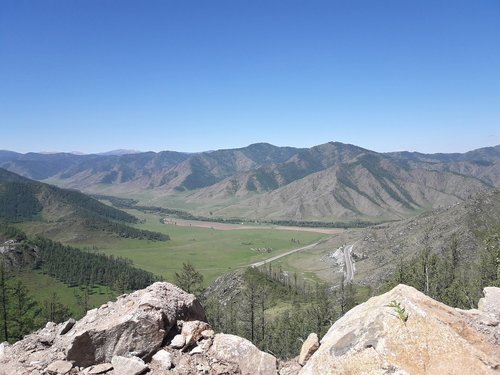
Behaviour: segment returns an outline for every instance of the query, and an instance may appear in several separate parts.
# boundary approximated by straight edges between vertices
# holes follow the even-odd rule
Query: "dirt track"
[[[165,224],[172,225],[176,225],[184,227],[189,227],[210,228],[216,230],[223,230],[221,231],[232,230],[257,229],[272,229],[277,230],[300,231],[312,232],[326,234],[336,234],[341,233],[344,229],[335,228],[307,227],[285,226],[261,225],[235,224],[230,224],[224,223],[177,219],[170,219],[165,218]]]

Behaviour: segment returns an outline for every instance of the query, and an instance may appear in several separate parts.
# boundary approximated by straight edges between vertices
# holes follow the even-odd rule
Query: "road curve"
[[[311,244],[310,244],[306,246],[291,250],[287,252],[278,255],[267,259],[262,261],[259,261],[243,267],[258,267],[264,265],[268,263],[297,252],[313,248],[314,247],[320,243],[324,242],[324,240],[322,240]]]
[[[352,282],[354,274],[353,268],[352,251],[354,244],[353,245],[345,246],[344,249],[344,255],[346,270],[346,275],[345,282],[347,283]]]

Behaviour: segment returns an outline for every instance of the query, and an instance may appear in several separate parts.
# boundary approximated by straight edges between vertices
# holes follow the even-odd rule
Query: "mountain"
[[[387,280],[395,273],[402,263],[409,263],[420,252],[427,248],[434,254],[441,256],[449,253],[454,245],[461,264],[467,264],[469,268],[467,271],[470,277],[476,274],[479,267],[481,253],[484,246],[483,240],[487,234],[500,231],[500,189],[493,189],[448,206],[429,211],[408,219],[385,223],[360,230],[347,230],[332,238],[323,244],[316,250],[313,263],[318,268],[327,261],[342,272],[345,264],[342,256],[338,261],[338,247],[353,245],[352,250],[355,271],[354,276],[354,282],[365,285],[376,286]],[[323,276],[328,281],[332,277],[330,269]]]
[[[193,154],[167,151],[157,153],[149,152],[123,155],[23,154],[0,151],[0,166],[24,176],[87,192],[136,198],[144,203],[182,208],[187,203],[193,213],[204,216],[215,215],[219,217],[244,217],[254,219],[345,221],[365,220],[375,222],[402,219],[420,212],[460,202],[468,197],[500,185],[500,146],[483,148],[462,154],[426,154],[405,152],[379,153],[339,142],[331,142],[310,148],[277,147],[266,143],[258,143],[243,148],[219,150]]]
[[[116,149],[118,150],[113,150],[105,152],[99,153],[99,155],[120,155],[135,154],[140,153],[142,152],[137,150],[121,149]]]
[[[61,235],[68,241],[84,238],[92,231],[102,231],[126,237],[157,239],[168,239],[164,235],[157,233],[142,231],[128,225],[138,222],[137,218],[125,212],[106,205],[78,191],[59,188],[51,185],[31,180],[0,168],[0,218],[9,222],[29,224],[34,233],[42,233],[57,237]]]

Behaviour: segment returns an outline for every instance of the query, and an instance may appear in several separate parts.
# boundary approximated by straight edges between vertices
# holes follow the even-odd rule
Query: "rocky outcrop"
[[[486,288],[484,297],[479,304],[479,310],[461,310],[449,307],[428,297],[411,287],[400,285],[389,292],[373,298],[351,310],[335,323],[321,341],[321,346],[302,369],[299,375],[326,374],[491,374],[500,370],[500,288]]]
[[[237,336],[214,332],[206,322],[204,311],[195,297],[168,283],[156,283],[143,290],[121,296],[117,300],[90,311],[78,322],[70,321],[60,324],[48,323],[46,327],[12,345],[0,344],[0,375],[91,374],[124,375],[247,374],[265,375],[354,374],[491,374],[500,370],[500,288],[487,288],[477,310],[458,310],[439,303],[410,287],[400,285],[388,293],[375,297],[351,310],[334,324],[318,345],[316,334],[311,334],[304,343],[300,356],[288,362],[280,363],[270,354],[262,352],[249,341]]]
[[[316,333],[311,333],[308,337],[304,342],[301,348],[301,351],[299,357],[298,362],[302,367],[307,362],[314,352],[318,349],[320,345],[318,337]]]
[[[12,345],[0,344],[0,375],[87,374],[124,375],[155,374],[277,374],[277,359],[271,355],[262,352],[247,340],[233,335],[215,334],[206,321],[204,310],[195,297],[168,283],[156,283],[145,289],[118,297],[117,302],[110,302],[90,311],[79,322],[69,321],[59,324],[49,323],[42,329]]]
[[[243,375],[248,374],[277,375],[277,361],[275,357],[267,353],[262,352],[249,341],[237,336],[225,334],[217,334],[214,339],[213,344],[210,349],[211,354],[220,361],[237,363]]]

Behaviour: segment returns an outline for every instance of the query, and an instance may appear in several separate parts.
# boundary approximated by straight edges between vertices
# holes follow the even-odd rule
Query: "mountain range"
[[[111,155],[105,154],[93,155],[18,153],[0,150],[0,167],[29,178],[49,182],[65,188],[77,189],[87,193],[96,193],[137,198],[141,203],[186,209],[195,214],[254,219],[341,221],[367,220],[375,222],[401,219],[432,209],[451,205],[500,185],[500,146],[482,148],[465,153],[441,154],[425,154],[413,152],[379,153],[352,145],[335,142],[330,142],[310,148],[279,147],[264,143],[253,144],[243,148],[209,151],[195,154],[169,151]]]

